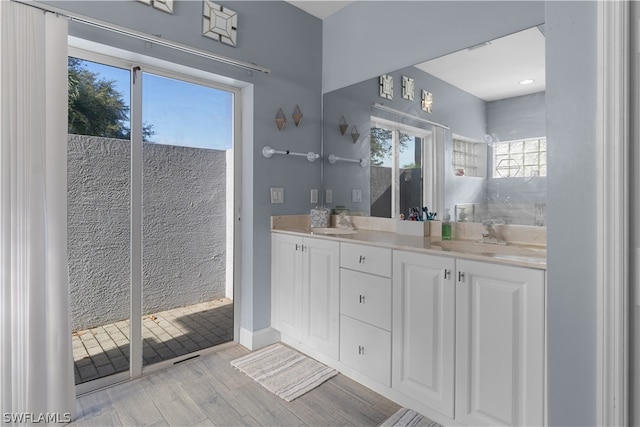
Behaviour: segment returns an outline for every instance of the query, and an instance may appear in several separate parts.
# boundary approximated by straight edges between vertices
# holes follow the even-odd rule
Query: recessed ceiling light
[[[519,84],[524,85],[528,85],[534,83],[534,80],[532,79],[527,79],[520,81]]]

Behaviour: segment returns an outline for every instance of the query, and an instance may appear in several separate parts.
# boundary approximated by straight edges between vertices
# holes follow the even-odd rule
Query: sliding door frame
[[[242,197],[242,97],[242,87],[219,83],[227,78],[202,71],[106,46],[84,40],[70,38],[69,56],[120,68],[131,70],[131,98],[130,117],[131,135],[130,252],[130,370],[76,385],[76,394],[80,395],[155,371],[192,357],[217,351],[230,343],[222,344],[190,353],[168,360],[143,367],[142,350],[142,284],[143,280],[142,235],[143,218],[142,214],[143,190],[142,175],[143,171],[142,108],[142,73],[149,73],[228,92],[233,95],[233,188],[233,208],[227,210],[227,215],[232,215],[233,231],[233,300],[234,304],[233,337],[232,343],[238,343],[240,334],[240,305],[241,244],[240,209]]]

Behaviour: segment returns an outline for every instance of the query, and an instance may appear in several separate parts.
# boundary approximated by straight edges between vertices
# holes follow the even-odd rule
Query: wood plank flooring
[[[230,366],[230,361],[249,353],[243,346],[235,345],[146,376],[80,397],[77,401],[77,417],[69,426],[309,426],[377,426],[400,408],[397,404],[340,374],[297,399],[289,403],[271,393],[242,373]]]

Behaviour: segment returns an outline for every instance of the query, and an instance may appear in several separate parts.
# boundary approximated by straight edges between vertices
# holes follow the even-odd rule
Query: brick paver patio
[[[143,331],[143,365],[148,365],[233,340],[233,301],[225,298],[212,301],[169,310],[145,316],[142,323]],[[115,373],[126,371],[129,367],[129,319],[119,322],[73,332],[72,336],[75,373],[75,383],[79,384]]]

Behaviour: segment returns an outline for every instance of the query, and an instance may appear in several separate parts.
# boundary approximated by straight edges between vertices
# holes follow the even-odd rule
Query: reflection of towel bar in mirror
[[[264,157],[269,158],[274,154],[278,154],[296,156],[306,157],[309,162],[313,162],[320,157],[320,154],[311,151],[307,153],[302,153],[292,152],[288,150],[283,151],[279,150],[275,150],[275,149],[269,146],[265,146],[262,151]]]
[[[328,160],[330,164],[334,164],[338,161],[350,162],[355,163],[359,163],[361,167],[365,167],[366,165],[366,161],[364,158],[360,159],[353,159],[343,158],[333,155],[335,154],[331,154],[328,156]]]

